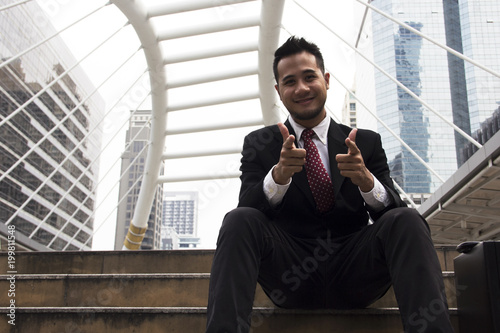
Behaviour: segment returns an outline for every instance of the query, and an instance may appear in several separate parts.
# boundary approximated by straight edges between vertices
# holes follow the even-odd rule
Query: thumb
[[[355,128],[350,131],[352,132],[350,132],[348,137],[351,141],[355,143],[356,142],[357,128]]]
[[[295,138],[289,134],[289,131],[287,127],[282,123],[278,123],[278,126],[281,134],[283,138],[283,146],[286,148],[294,148],[294,142]]]
[[[289,135],[289,132],[287,127],[282,123],[278,123],[277,125],[278,125],[280,132],[283,138],[283,142],[284,142],[288,139]]]

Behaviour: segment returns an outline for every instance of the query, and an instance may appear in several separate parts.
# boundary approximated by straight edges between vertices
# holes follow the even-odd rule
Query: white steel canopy
[[[238,101],[253,98],[260,98],[264,125],[279,122],[272,72],[266,69],[272,68],[272,55],[278,44],[284,0],[263,1],[260,14],[243,19],[225,20],[209,25],[190,25],[183,29],[158,31],[152,24],[152,18],[189,11],[199,10],[219,6],[215,1],[165,2],[156,6],[147,8],[142,1],[113,0],[114,4],[123,12],[136,31],[146,58],[150,77],[152,103],[151,136],[141,188],[133,218],[123,249],[138,249],[146,231],[148,218],[153,200],[154,190],[158,183],[167,180],[159,175],[162,160],[169,157],[163,154],[167,122],[166,115],[170,111]],[[166,40],[218,32],[259,26],[258,44],[235,49],[218,50],[210,54],[195,52],[171,59],[164,55],[159,43]],[[257,50],[259,55],[258,60],[258,68],[249,69],[245,68],[205,77],[198,77],[178,82],[168,82],[164,66],[169,63],[186,61],[198,58],[236,53],[242,51]],[[196,100],[191,104],[176,106],[168,103],[166,89],[237,77],[247,76],[256,73],[259,78],[259,93],[234,95],[230,93],[222,97],[203,100]],[[215,151],[203,153],[216,154],[234,153],[234,151]],[[248,0],[233,0],[226,4],[233,4],[250,1]],[[249,126],[248,122],[240,125]],[[208,130],[200,127],[199,131]]]

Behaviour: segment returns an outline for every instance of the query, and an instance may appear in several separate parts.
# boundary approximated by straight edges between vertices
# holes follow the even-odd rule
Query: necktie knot
[[[315,133],[314,130],[310,129],[305,129],[302,133],[301,137],[302,137],[303,140],[309,140],[313,138],[311,137],[313,137]]]

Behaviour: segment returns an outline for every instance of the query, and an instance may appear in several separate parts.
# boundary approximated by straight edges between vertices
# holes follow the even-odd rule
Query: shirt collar
[[[326,145],[327,143],[328,130],[330,123],[330,117],[326,116],[318,125],[313,128],[312,128],[321,142]],[[299,140],[301,137],[302,133],[306,128],[296,122],[295,121],[292,117],[288,117],[288,119],[290,123],[296,134],[296,136]]]

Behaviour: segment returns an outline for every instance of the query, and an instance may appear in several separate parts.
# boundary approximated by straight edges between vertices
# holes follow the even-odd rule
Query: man
[[[245,138],[241,161],[242,181],[238,207],[226,215],[221,228],[212,267],[208,307],[207,332],[248,332],[255,290],[257,281],[273,302],[279,307],[307,309],[330,308],[345,309],[366,307],[384,295],[392,283],[396,294],[406,332],[453,332],[448,315],[441,270],[426,221],[414,210],[407,208],[394,189],[379,135],[371,131],[354,129],[338,124],[328,117],[324,106],[331,77],[325,71],[321,53],[317,45],[292,36],[275,52],[274,69],[277,91],[290,116],[286,123],[257,130]]]

